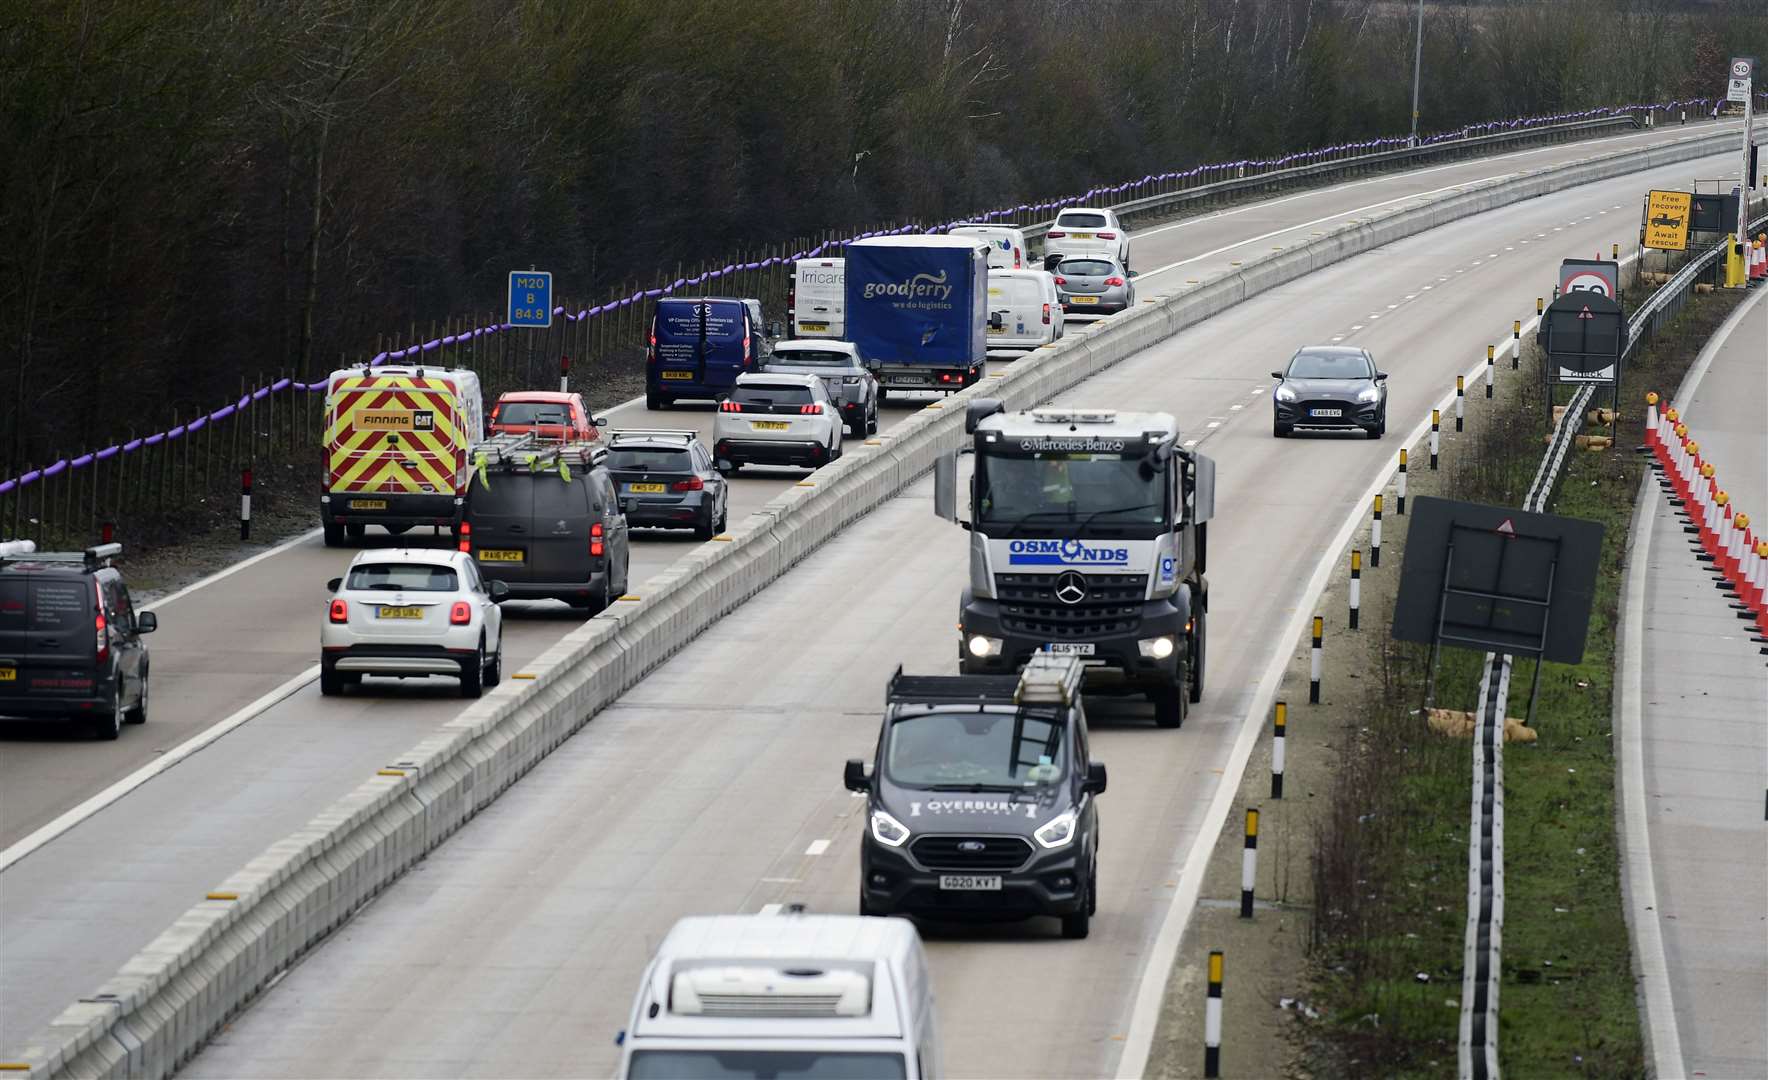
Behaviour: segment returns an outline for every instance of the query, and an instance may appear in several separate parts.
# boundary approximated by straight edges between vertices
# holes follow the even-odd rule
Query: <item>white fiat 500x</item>
[[[336,696],[368,675],[399,677],[458,676],[463,697],[475,698],[502,679],[501,603],[510,593],[502,581],[484,582],[470,555],[458,551],[400,548],[359,552],[345,575],[327,583],[331,596],[321,634],[321,692]]]

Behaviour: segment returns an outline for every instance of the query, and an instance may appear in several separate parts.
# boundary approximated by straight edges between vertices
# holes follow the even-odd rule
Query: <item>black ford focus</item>
[[[1374,439],[1385,435],[1387,404],[1386,373],[1377,369],[1373,356],[1364,348],[1348,346],[1307,346],[1297,351],[1284,371],[1271,373],[1278,382],[1273,392],[1273,436],[1286,437],[1298,428],[1361,429]]]

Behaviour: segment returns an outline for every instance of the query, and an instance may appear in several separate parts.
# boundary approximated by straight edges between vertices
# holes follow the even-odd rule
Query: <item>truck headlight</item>
[[[1077,820],[1075,812],[1071,810],[1060,814],[1035,830],[1034,836],[1040,845],[1047,849],[1056,849],[1069,844],[1075,837]]]
[[[1294,403],[1297,399],[1297,395],[1295,391],[1286,385],[1279,385],[1275,391],[1276,400],[1287,403]]]
[[[909,830],[883,809],[875,809],[871,812],[870,821],[871,834],[877,842],[893,848],[901,847],[910,836]]]
[[[1142,657],[1157,660],[1163,660],[1173,655],[1175,645],[1173,637],[1169,635],[1165,635],[1157,637],[1138,640],[1139,653]]]
[[[1380,389],[1374,386],[1369,386],[1358,392],[1357,399],[1358,402],[1367,404],[1377,402],[1380,397]]]
[[[969,653],[974,657],[979,659],[1000,654],[1002,650],[1003,640],[978,634],[972,636],[968,639],[967,646]]]

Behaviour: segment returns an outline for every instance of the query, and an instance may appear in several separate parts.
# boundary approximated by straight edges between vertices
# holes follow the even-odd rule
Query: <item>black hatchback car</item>
[[[142,636],[158,628],[154,612],[136,613],[123,576],[111,563],[121,552],[121,544],[106,544],[75,553],[38,553],[29,541],[0,542],[0,716],[58,719],[88,726],[100,740],[115,740],[123,724],[147,721],[150,658]]]
[[[1106,787],[1105,765],[1089,760],[1086,724],[1079,689],[1083,666],[1077,658],[1038,653],[1020,675],[904,676],[899,669],[889,685],[886,714],[870,772],[860,758],[847,761],[844,778],[847,789],[867,795],[867,829],[862,833],[860,915],[910,914],[933,919],[1020,919],[1043,914],[1059,918],[1065,938],[1086,938],[1097,903],[1098,820],[1095,799]]]
[[[606,466],[616,487],[619,503],[631,527],[692,528],[697,539],[706,540],[727,528],[729,485],[716,469],[710,452],[693,430],[642,430],[630,429],[611,432]]]
[[[1273,435],[1280,438],[1290,435],[1296,428],[1361,429],[1372,439],[1385,435],[1387,412],[1387,374],[1379,370],[1371,353],[1354,346],[1307,346],[1295,353],[1285,370],[1271,373],[1278,382],[1273,391]]]

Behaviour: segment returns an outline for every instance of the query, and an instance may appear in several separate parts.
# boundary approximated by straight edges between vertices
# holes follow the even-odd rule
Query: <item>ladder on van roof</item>
[[[565,443],[543,442],[532,432],[515,434],[500,434],[474,445],[472,452],[472,465],[482,479],[490,471],[538,473],[555,470],[568,481],[571,467],[586,471],[602,464],[607,454],[606,447],[584,442]]]

